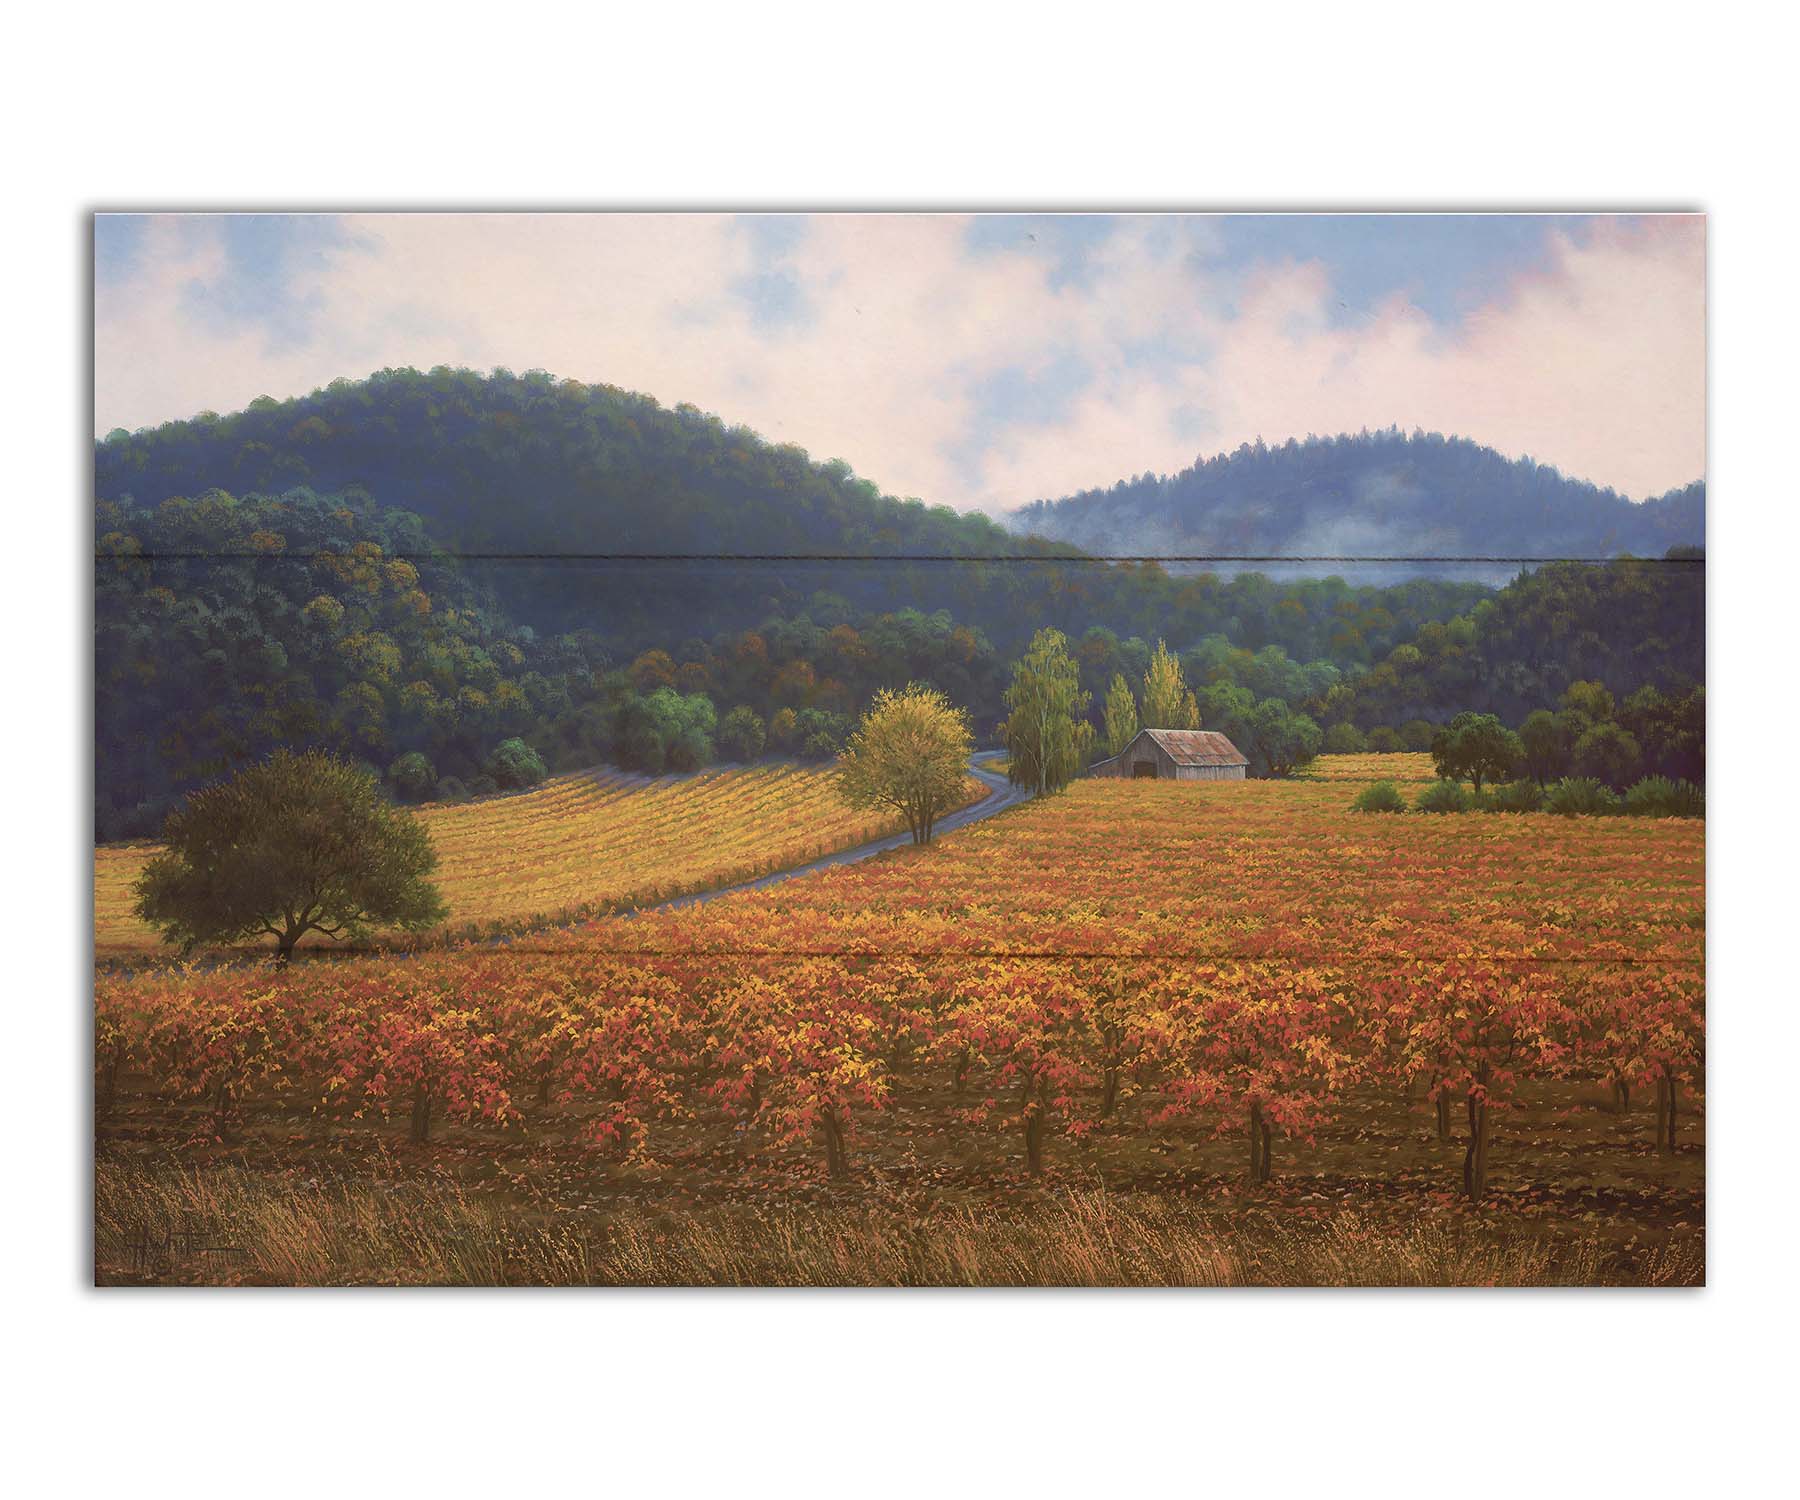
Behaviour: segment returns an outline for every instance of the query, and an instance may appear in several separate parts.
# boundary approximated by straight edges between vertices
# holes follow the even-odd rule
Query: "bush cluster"
[[[1561,816],[1622,815],[1667,818],[1704,818],[1705,812],[1704,790],[1688,781],[1655,776],[1638,781],[1620,796],[1595,777],[1564,777],[1544,789],[1528,778],[1506,783],[1477,794],[1455,781],[1439,779],[1422,788],[1411,809],[1423,813],[1487,812],[1516,814],[1540,811]],[[1393,781],[1380,781],[1362,790],[1351,803],[1354,812],[1402,812],[1408,810],[1403,794]]]

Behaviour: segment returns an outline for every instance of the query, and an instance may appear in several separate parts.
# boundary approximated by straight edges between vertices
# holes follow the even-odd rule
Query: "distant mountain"
[[[1253,649],[1275,643],[1302,661],[1329,654],[1347,667],[1389,649],[1423,621],[1458,614],[1481,591],[1462,581],[1381,589],[1366,569],[1345,569],[1350,587],[1264,588],[1247,576],[1226,589],[1205,578],[1172,579],[1156,568],[1103,567],[1070,544],[1022,536],[989,519],[885,495],[839,460],[821,461],[686,405],[667,408],[645,395],[548,376],[397,368],[281,402],[263,397],[235,415],[204,414],[131,433],[116,430],[94,446],[96,500],[147,513],[173,497],[338,495],[409,514],[433,547],[460,558],[506,620],[544,635],[593,630],[622,659],[647,646],[670,648],[806,612],[822,619],[914,609],[980,628],[1001,654],[1015,653],[1045,623],[1077,636],[1090,626],[1187,642],[1217,632]]]
[[[440,367],[388,369],[361,381],[338,380],[308,396],[280,401],[265,397],[232,415],[203,414],[132,433],[117,429],[96,445],[96,493],[105,500],[129,494],[142,506],[216,487],[232,492],[277,494],[301,485],[323,494],[358,488],[426,519],[439,542],[458,551],[511,554],[813,555],[852,556],[889,553],[976,555],[1020,551],[1018,539],[987,518],[886,496],[841,460],[816,461],[797,446],[776,444],[686,404],[668,408],[647,395],[549,376]]]
[[[1057,500],[1028,503],[1008,518],[1016,531],[1055,539],[1110,556],[1354,558],[1605,558],[1623,553],[1660,557],[1672,546],[1701,546],[1704,541],[1704,485],[1701,481],[1640,504],[1527,459],[1513,460],[1465,439],[1397,430],[1238,448],[1170,476],[1143,476]],[[1517,570],[1503,566],[1480,575],[1499,582]]]
[[[867,559],[914,557],[1071,556],[1072,547],[1023,540],[990,519],[886,495],[840,460],[816,461],[798,447],[774,444],[688,405],[667,408],[645,395],[550,376],[442,368],[385,370],[363,381],[340,380],[303,398],[261,398],[234,415],[203,414],[133,433],[117,430],[95,445],[95,497],[152,507],[171,497],[198,498],[211,490],[277,496],[302,488],[318,493],[362,494],[422,518],[436,544],[451,553],[484,558],[484,576],[513,618],[544,631],[596,628],[615,638],[657,641],[753,621],[826,589],[866,608],[956,608],[982,587],[944,567],[871,566]],[[774,556],[796,562],[741,562]]]

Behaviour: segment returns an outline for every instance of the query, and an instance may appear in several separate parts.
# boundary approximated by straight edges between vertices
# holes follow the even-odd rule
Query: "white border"
[[[1467,1495],[1638,1487],[1745,1494],[1782,1442],[1791,1312],[1792,919],[1794,626],[1794,225],[1784,52],[1751,12],[1634,5],[1192,7],[781,6],[386,8],[324,0],[299,12],[201,4],[32,13],[4,105],[13,181],[7,245],[18,330],[6,362],[11,575],[6,584],[10,1068],[11,1221],[6,1241],[15,1473],[40,1465],[58,1488],[361,1494],[385,1484],[462,1494],[572,1480],[611,1492],[1134,1492],[1152,1484],[1275,1492],[1424,1489]],[[87,487],[87,211],[96,206],[581,206],[607,205],[1702,208],[1710,214],[1712,303],[1711,1288],[1701,1294],[712,1294],[108,1295],[85,1291],[88,1143],[79,1110],[85,1030],[90,635],[82,504]]]

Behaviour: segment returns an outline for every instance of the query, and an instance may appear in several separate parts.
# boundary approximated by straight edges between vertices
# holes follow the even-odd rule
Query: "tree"
[[[518,737],[505,740],[498,744],[484,766],[485,773],[502,789],[515,789],[535,785],[546,779],[548,772],[542,759],[535,750]]]
[[[1541,708],[1528,716],[1518,731],[1521,744],[1523,768],[1542,788],[1566,774],[1569,765],[1571,746],[1557,715]]]
[[[1615,712],[1614,694],[1598,681],[1574,681],[1562,694],[1562,704],[1567,709],[1582,714],[1591,723],[1603,723],[1613,720]]]
[[[762,720],[752,708],[740,706],[729,711],[719,725],[718,736],[719,746],[730,759],[749,763],[761,756],[766,743],[766,730]]]
[[[1186,686],[1179,660],[1160,639],[1144,679],[1143,698],[1143,722],[1147,728],[1191,730],[1200,728],[1200,714],[1195,696]]]
[[[1367,738],[1352,724],[1344,722],[1334,725],[1325,732],[1322,749],[1328,755],[1365,753],[1370,747]]]
[[[1637,740],[1643,755],[1645,769],[1656,774],[1700,784],[1704,779],[1705,710],[1704,689],[1696,688],[1679,697],[1664,695],[1652,687],[1644,687],[1624,702],[1617,722]]]
[[[1093,738],[1093,727],[1084,719],[1092,696],[1079,687],[1078,667],[1068,653],[1066,637],[1054,628],[1039,629],[1024,657],[1015,666],[1013,680],[1005,695],[1009,713],[1005,728],[1009,758],[1008,779],[1042,794],[1061,789],[1085,766]]]
[[[1136,702],[1123,673],[1115,673],[1106,695],[1104,738],[1102,747],[1107,757],[1118,756],[1137,734],[1140,727]]]
[[[1504,726],[1496,716],[1464,711],[1433,735],[1430,748],[1440,777],[1453,780],[1470,779],[1479,794],[1484,780],[1503,780],[1509,777],[1525,752],[1519,736]]]
[[[1298,766],[1312,759],[1320,748],[1322,736],[1315,722],[1308,716],[1294,712],[1284,700],[1271,697],[1258,704],[1249,719],[1250,748],[1272,778],[1286,776]]]
[[[1630,733],[1614,722],[1601,722],[1586,731],[1574,745],[1573,762],[1576,775],[1592,777],[1615,789],[1622,788],[1635,778],[1642,760],[1638,742]]]
[[[892,807],[905,817],[915,843],[930,843],[938,815],[958,801],[963,791],[972,739],[966,712],[955,707],[937,690],[914,682],[897,692],[883,689],[877,695],[839,760],[838,785],[844,800],[854,807]]]
[[[409,802],[423,802],[431,796],[437,781],[436,772],[429,759],[420,751],[410,751],[394,760],[388,769],[388,776],[402,800]]]
[[[375,925],[418,931],[439,923],[448,912],[429,877],[437,861],[425,827],[381,797],[375,776],[324,752],[279,751],[228,781],[197,793],[169,817],[163,831],[168,849],[149,863],[137,884],[136,914],[186,949],[205,942],[228,943],[266,933],[276,938],[278,961],[285,965],[300,937],[314,930],[336,939],[362,937]]]

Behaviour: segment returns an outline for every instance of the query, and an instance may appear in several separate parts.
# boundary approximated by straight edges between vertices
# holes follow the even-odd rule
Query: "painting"
[[[1692,213],[103,212],[93,217],[93,1275],[101,1286],[1690,1287],[1705,1284],[1706,223]]]

